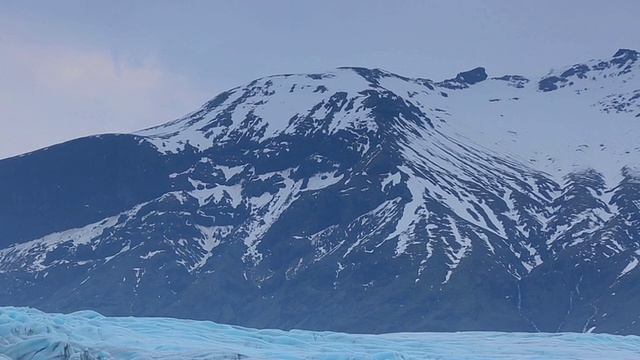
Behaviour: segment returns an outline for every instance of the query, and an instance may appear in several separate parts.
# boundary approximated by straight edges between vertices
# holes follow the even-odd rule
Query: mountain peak
[[[540,80],[538,90],[545,92],[553,91],[565,87],[574,85],[579,80],[594,80],[597,78],[618,78],[623,77],[623,83],[626,82],[629,75],[632,71],[637,71],[638,66],[637,63],[639,52],[628,49],[619,49],[613,56],[613,58],[606,60],[594,60],[584,63],[575,64],[560,71],[552,73]]]
[[[487,79],[486,71],[484,67],[477,67],[473,69],[465,72],[458,73],[455,80],[471,85],[478,83]]]
[[[352,70],[366,80],[371,84],[378,86],[379,82],[382,78],[390,77],[394,77],[399,78],[404,80],[408,80],[408,78],[402,77],[382,69],[376,68],[354,67],[340,67],[339,70]]]
[[[637,58],[638,54],[640,54],[636,51],[631,49],[625,49],[621,48],[615,53],[613,57],[615,58],[622,57],[631,57],[633,56]]]
[[[477,67],[468,71],[458,73],[456,77],[452,79],[448,79],[441,82],[437,84],[438,86],[454,90],[459,89],[465,89],[472,85],[476,84],[483,81],[487,79],[486,69],[482,67]]]
[[[611,61],[612,64],[616,64],[620,68],[626,65],[628,67],[633,64],[638,60],[639,53],[636,51],[628,49],[619,49],[614,55],[613,59]]]

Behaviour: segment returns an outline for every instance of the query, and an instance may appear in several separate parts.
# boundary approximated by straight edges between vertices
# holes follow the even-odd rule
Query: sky
[[[268,0],[233,1],[229,0],[135,0],[85,1],[0,0],[0,159],[20,154],[79,137],[103,133],[126,133],[161,124],[189,113],[220,92],[264,76],[283,73],[310,73],[326,71],[341,66],[362,66],[383,69],[406,76],[442,80],[478,66],[485,67],[490,76],[518,74],[530,77],[542,76],[555,69],[596,58],[610,58],[619,47],[640,50],[640,1],[634,0],[465,0],[432,1],[402,0]]]

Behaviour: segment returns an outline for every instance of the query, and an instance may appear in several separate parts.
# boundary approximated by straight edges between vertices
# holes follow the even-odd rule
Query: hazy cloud
[[[152,59],[136,64],[116,59],[109,53],[92,50],[84,50],[62,45],[47,45],[25,42],[4,37],[0,49],[0,78],[3,84],[0,88],[0,111],[2,130],[0,137],[0,156],[8,156],[34,150],[34,144],[50,144],[97,133],[133,131],[162,123],[184,114],[189,109],[195,109],[212,94],[199,93],[185,76],[169,72]]]

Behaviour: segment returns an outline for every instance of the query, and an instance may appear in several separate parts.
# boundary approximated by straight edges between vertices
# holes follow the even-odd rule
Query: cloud
[[[111,132],[130,132],[171,120],[193,110],[215,94],[198,91],[188,78],[166,70],[151,58],[136,62],[124,60],[104,51],[82,49],[59,44],[40,44],[3,36],[0,40],[0,82],[0,159],[81,136]]]

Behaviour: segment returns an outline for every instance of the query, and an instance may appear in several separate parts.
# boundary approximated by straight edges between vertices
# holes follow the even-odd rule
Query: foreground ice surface
[[[379,335],[354,335],[328,332],[257,330],[208,322],[162,318],[108,318],[88,310],[65,315],[44,313],[30,308],[0,307],[0,359],[283,359],[454,359],[638,359],[640,355],[640,337],[599,334],[543,334],[476,332],[446,333],[403,333]]]

